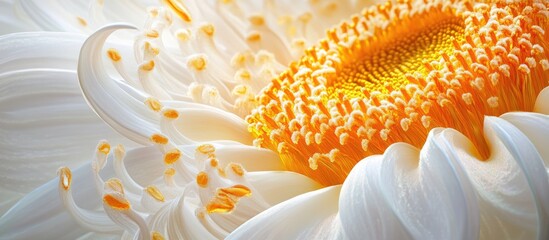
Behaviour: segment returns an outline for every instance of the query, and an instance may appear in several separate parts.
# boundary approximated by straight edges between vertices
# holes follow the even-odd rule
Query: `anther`
[[[152,136],[151,134],[150,140],[154,143],[158,144],[163,145],[167,144],[169,140],[168,139],[167,137],[161,134],[153,134]]]
[[[114,62],[117,62],[121,60],[121,57],[119,53],[116,49],[112,48],[111,48],[107,50],[107,54],[110,59]]]
[[[164,156],[164,162],[169,165],[175,163],[181,156],[181,151],[178,149],[173,149],[168,151],[167,151]]]

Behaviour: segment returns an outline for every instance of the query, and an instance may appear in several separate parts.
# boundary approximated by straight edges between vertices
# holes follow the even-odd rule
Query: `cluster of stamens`
[[[247,118],[249,129],[256,138],[256,145],[276,150],[289,169],[310,176],[324,185],[341,184],[354,165],[368,155],[381,153],[393,142],[406,142],[418,147],[422,146],[430,129],[437,127],[455,128],[469,138],[477,148],[479,156],[486,158],[490,152],[483,136],[482,127],[485,114],[496,116],[511,111],[531,111],[538,93],[548,85],[549,55],[545,32],[548,26],[548,1],[501,3],[474,3],[467,1],[402,1],[394,4],[390,2],[367,9],[335,28],[327,31],[327,37],[306,51],[301,59],[290,64],[289,69],[273,80],[257,99],[259,105]]]

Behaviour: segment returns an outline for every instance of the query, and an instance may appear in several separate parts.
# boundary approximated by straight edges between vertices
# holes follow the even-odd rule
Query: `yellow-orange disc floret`
[[[421,148],[430,130],[435,127],[448,127],[456,129],[470,138],[477,147],[479,156],[486,158],[490,154],[482,132],[484,115],[498,116],[508,111],[531,111],[538,93],[548,85],[549,73],[547,30],[549,15],[549,1],[527,1],[479,3],[468,1],[400,1],[396,3],[391,2],[367,9],[335,28],[327,31],[327,37],[306,51],[301,59],[294,63],[268,86],[257,99],[259,105],[247,118],[249,129],[256,138],[256,144],[277,151],[288,169],[307,175],[325,185],[341,184],[354,165],[368,155],[382,153],[393,142],[406,142]]]

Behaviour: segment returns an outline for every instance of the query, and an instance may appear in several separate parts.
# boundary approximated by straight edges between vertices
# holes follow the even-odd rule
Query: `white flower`
[[[549,151],[545,146],[549,138],[549,72],[547,1],[491,3],[405,1],[381,4],[362,11],[369,1],[192,1],[164,0],[159,3],[146,1],[5,1],[0,2],[2,33],[20,32],[0,36],[0,100],[1,198],[0,239],[108,238],[143,239],[524,239],[549,238]],[[58,178],[47,182],[57,170]]]

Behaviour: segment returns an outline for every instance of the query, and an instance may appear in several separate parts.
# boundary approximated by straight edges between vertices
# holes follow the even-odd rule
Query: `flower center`
[[[411,73],[417,73],[424,76],[430,71],[425,64],[442,58],[442,53],[449,54],[453,53],[453,41],[463,41],[464,27],[461,19],[441,14],[430,16],[416,16],[408,22],[409,26],[392,26],[377,34],[380,38],[371,44],[364,45],[356,41],[341,53],[342,61],[336,76],[327,79],[326,88],[330,97],[335,98],[340,93],[348,98],[365,97],[364,92],[371,92],[378,91],[385,94],[390,93],[390,89],[399,89],[409,83],[406,76]],[[337,37],[329,40],[337,43]]]
[[[258,105],[247,118],[249,129],[256,139],[255,144],[276,151],[288,169],[307,175],[325,185],[341,184],[354,165],[369,155],[383,153],[388,146],[396,142],[405,142],[421,148],[430,130],[435,127],[455,128],[469,138],[476,147],[471,152],[487,159],[490,150],[482,132],[485,115],[497,116],[510,111],[531,111],[538,94],[547,84],[549,66],[547,49],[548,43],[543,35],[547,31],[546,4],[535,2],[494,3],[490,4],[456,1],[452,3],[437,3],[425,1],[402,1],[398,4],[388,3],[367,9],[337,27],[327,31],[327,37],[306,51],[301,59],[290,64],[289,68],[267,86],[257,99]]]

